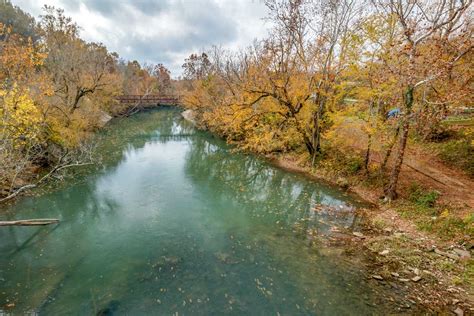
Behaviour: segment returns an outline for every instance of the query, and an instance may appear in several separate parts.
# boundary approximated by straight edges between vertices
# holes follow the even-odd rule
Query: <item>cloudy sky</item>
[[[88,41],[102,42],[112,51],[118,52],[123,58],[142,62],[155,63],[164,63],[172,72],[173,77],[180,75],[182,62],[190,53],[199,51],[215,44],[227,48],[234,48],[247,46],[256,38],[261,38],[266,35],[268,24],[261,19],[266,16],[266,9],[261,0],[42,0],[12,0],[14,4],[36,17],[42,13],[41,7],[45,4],[63,8],[67,14],[82,28],[81,36]]]

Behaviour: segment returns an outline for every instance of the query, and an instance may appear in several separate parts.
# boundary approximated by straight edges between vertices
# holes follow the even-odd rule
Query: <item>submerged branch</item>
[[[84,166],[93,164],[92,162],[88,162],[86,163],[75,163],[63,165],[58,165],[55,167],[49,172],[39,180],[36,183],[24,185],[5,197],[0,199],[0,204],[14,198],[22,192],[27,190],[30,189],[36,188],[40,184],[50,177],[55,173],[63,169],[80,166]]]

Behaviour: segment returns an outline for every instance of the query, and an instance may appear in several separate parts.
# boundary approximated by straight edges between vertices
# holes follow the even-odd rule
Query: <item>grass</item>
[[[435,191],[427,191],[423,188],[417,183],[413,183],[409,188],[409,200],[419,206],[426,208],[433,208],[439,196],[439,193]]]
[[[442,124],[448,126],[474,126],[474,118],[467,118],[457,117],[455,118],[450,119],[443,121],[442,120]]]
[[[399,202],[396,208],[399,213],[405,218],[412,220],[417,226],[421,230],[435,234],[443,240],[454,240],[458,242],[468,241],[474,234],[474,214],[469,214],[464,219],[453,215],[453,212],[448,205],[442,205],[437,203],[439,192],[426,190],[416,183],[409,188],[409,199]]]
[[[451,140],[442,143],[437,146],[439,151],[439,156],[444,162],[462,169],[472,177],[474,177],[474,147],[471,139],[465,138],[467,139],[459,139]]]
[[[422,268],[423,260],[423,256],[415,250],[419,248],[412,241],[403,236],[399,237],[387,236],[371,240],[367,245],[368,249],[375,253],[379,253],[385,250],[389,250],[388,255],[382,256],[376,256],[375,259],[378,265],[381,269],[380,274],[384,277],[389,277],[391,272],[402,270],[407,265],[414,268]]]
[[[440,159],[448,165],[454,166],[466,172],[469,176],[474,177],[474,129],[471,127],[464,127],[457,130],[450,129],[446,133],[446,137],[441,138],[438,142],[432,142],[427,146],[435,151]]]
[[[468,261],[466,265],[465,270],[462,276],[463,282],[466,284],[470,284],[471,286],[471,291],[473,291],[474,293],[474,260],[472,259]]]

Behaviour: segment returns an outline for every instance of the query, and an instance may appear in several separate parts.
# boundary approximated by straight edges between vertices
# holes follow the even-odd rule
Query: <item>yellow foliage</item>
[[[4,132],[3,138],[8,137],[13,140],[15,147],[19,147],[29,143],[34,143],[40,141],[41,133],[41,125],[42,121],[39,109],[37,108],[29,94],[29,90],[20,91],[16,83],[10,91],[0,90],[0,96],[1,100],[0,105],[0,116],[2,120],[0,126]]]

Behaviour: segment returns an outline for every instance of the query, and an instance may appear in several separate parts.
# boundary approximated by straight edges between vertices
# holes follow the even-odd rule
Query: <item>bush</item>
[[[418,184],[415,183],[410,186],[409,191],[409,199],[414,203],[415,203],[420,206],[430,208],[434,207],[439,196],[439,193],[435,191],[427,191],[424,189]]]
[[[332,146],[323,146],[323,154],[319,156],[317,161],[319,165],[322,165],[326,170],[330,170],[339,176],[351,176],[356,174],[363,169],[364,165],[364,159],[358,153],[346,148],[347,149],[343,149]]]

